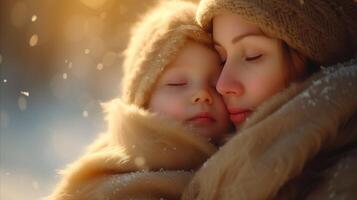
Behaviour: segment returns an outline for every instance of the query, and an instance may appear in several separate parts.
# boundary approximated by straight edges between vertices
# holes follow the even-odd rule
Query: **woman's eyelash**
[[[256,56],[246,57],[245,60],[248,61],[253,61],[258,59],[263,56],[262,55],[262,54],[260,54]]]
[[[245,58],[246,61],[254,61],[262,57],[264,55],[260,54],[256,56],[246,57]],[[220,63],[221,66],[224,66],[226,62],[226,60],[222,60]]]

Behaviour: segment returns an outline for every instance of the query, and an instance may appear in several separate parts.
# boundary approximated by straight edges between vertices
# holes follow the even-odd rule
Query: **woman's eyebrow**
[[[258,32],[259,33],[255,32],[249,32],[242,34],[235,37],[231,40],[231,43],[234,44],[238,42],[246,37],[251,36],[263,36],[263,34]]]
[[[234,44],[238,42],[246,37],[251,36],[266,36],[263,33],[259,32],[249,32],[239,35],[235,36],[231,41],[232,44]],[[214,45],[222,46],[219,42],[214,39],[213,40]]]

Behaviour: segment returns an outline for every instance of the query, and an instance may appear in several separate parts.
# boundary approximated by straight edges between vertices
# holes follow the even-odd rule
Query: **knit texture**
[[[357,24],[355,20],[357,19],[357,3],[353,0],[276,0],[201,0],[196,14],[196,18],[200,26],[209,32],[212,28],[212,21],[213,17],[225,12],[237,14],[241,16],[246,20],[259,26],[266,34],[283,40],[290,46],[317,63],[317,64],[326,65],[334,64],[356,56],[357,44]]]
[[[178,53],[184,46],[187,41],[191,40],[208,45],[211,41],[211,37],[195,24],[195,16],[196,6],[192,3],[180,1],[162,3],[143,17],[141,21],[134,27],[131,39],[128,47],[125,52],[125,57],[123,65],[124,69],[124,75],[122,85],[122,98],[124,102],[134,104],[143,107],[147,104],[150,97],[151,92],[160,76],[164,70],[176,57]]]

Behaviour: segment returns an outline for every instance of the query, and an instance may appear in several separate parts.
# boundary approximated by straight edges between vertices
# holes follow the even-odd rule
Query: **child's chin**
[[[212,132],[212,128],[197,128],[195,132],[204,138],[205,138],[210,141],[215,141],[219,139],[220,137],[220,136]]]

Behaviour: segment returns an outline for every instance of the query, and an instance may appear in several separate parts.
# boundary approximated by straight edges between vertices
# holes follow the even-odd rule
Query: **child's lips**
[[[196,124],[210,124],[215,122],[216,120],[208,113],[200,113],[198,114],[193,117],[189,118],[188,122],[192,122]]]
[[[253,111],[249,109],[232,108],[231,109],[227,109],[229,110],[230,118],[233,123],[238,124],[243,123],[246,119],[248,117],[252,114]]]

